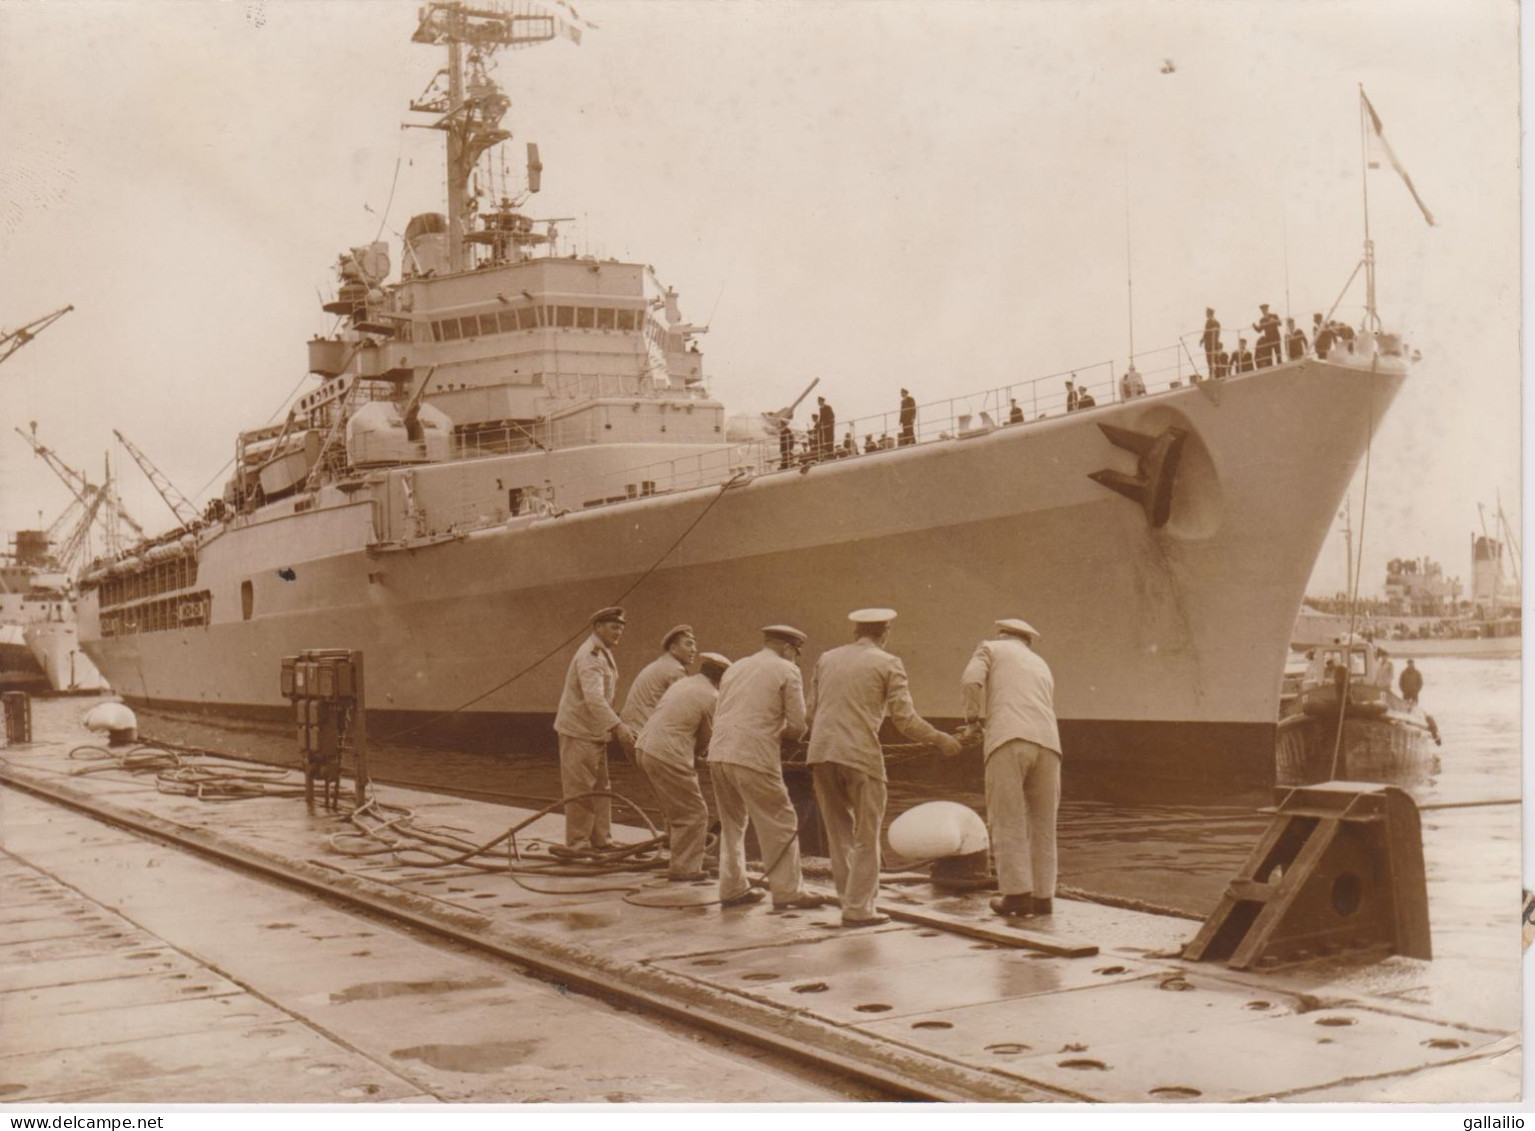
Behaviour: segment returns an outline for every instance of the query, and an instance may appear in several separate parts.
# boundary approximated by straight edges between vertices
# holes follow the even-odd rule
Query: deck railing
[[[1028,426],[1034,422],[1138,398],[1165,395],[1188,384],[1208,379],[1201,343],[1202,330],[1183,335],[1175,345],[1135,354],[1127,366],[1110,360],[957,397],[920,404],[910,432],[903,437],[898,405],[885,412],[836,422],[830,444],[806,428],[793,428],[789,446],[766,434],[766,416],[763,438],[722,445],[701,453],[577,479],[562,480],[559,486],[560,502],[568,509],[597,506],[701,487],[721,485],[731,479],[807,469],[812,465],[875,457],[900,448],[941,441],[997,427]],[[470,451],[527,450],[535,446],[529,437],[514,435],[488,443],[477,439]],[[1092,404],[1082,406],[1076,399],[1086,391]],[[855,451],[845,446],[850,433]]]

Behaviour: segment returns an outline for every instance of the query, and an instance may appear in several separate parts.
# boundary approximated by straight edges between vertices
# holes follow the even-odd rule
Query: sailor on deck
[[[916,443],[917,404],[915,399],[905,387],[901,391],[899,417],[900,431],[899,446],[907,446]]]
[[[744,837],[748,820],[754,829],[776,908],[819,906],[820,900],[803,891],[795,812],[782,777],[780,738],[798,739],[805,732],[805,707],[802,676],[795,662],[807,636],[792,626],[774,625],[763,627],[764,647],[758,652],[734,663],[722,678],[708,757],[721,827],[720,884],[722,906],[731,907],[757,902],[763,895],[748,879]]]
[[[962,675],[962,693],[968,722],[983,723],[986,807],[993,854],[1001,897],[990,902],[994,912],[1008,916],[1052,914],[1056,877],[1056,821],[1060,792],[1061,746],[1053,704],[1053,676],[1046,662],[1031,649],[1039,632],[1022,619],[997,620],[998,638],[981,642]]]
[[[1374,681],[1377,686],[1389,690],[1393,685],[1395,678],[1394,664],[1385,649],[1377,648],[1375,653],[1377,664]]]
[[[1216,355],[1222,350],[1221,337],[1221,324],[1215,317],[1215,309],[1206,307],[1206,321],[1203,334],[1202,342],[1207,361],[1207,371],[1211,377],[1221,376],[1216,371]]]
[[[636,761],[659,800],[667,822],[670,848],[668,880],[682,882],[707,879],[703,866],[709,815],[695,764],[696,753],[708,747],[718,696],[718,683],[731,664],[725,656],[710,652],[700,656],[700,673],[680,679],[668,687],[636,738]]]
[[[562,793],[565,798],[610,789],[607,762],[607,742],[615,738],[626,751],[633,751],[634,734],[612,708],[619,670],[611,650],[622,637],[626,622],[623,608],[611,607],[597,611],[591,618],[593,631],[570,661],[554,725],[559,738]],[[610,797],[566,800],[566,847],[575,849],[600,848],[610,843],[611,811]]]
[[[937,746],[946,757],[959,753],[959,741],[936,730],[915,710],[902,660],[884,649],[896,611],[885,607],[852,612],[855,641],[824,653],[816,663],[807,710],[812,729],[806,761],[813,767],[815,796],[828,837],[834,882],[842,907],[842,926],[853,927],[886,923],[889,917],[876,911],[881,855],[882,824],[887,800],[887,774],[878,732],[888,713],[901,733],[913,741]]]
[[[637,675],[628,692],[620,716],[623,722],[637,734],[647,721],[666,690],[673,684],[687,676],[689,667],[697,655],[697,646],[691,625],[678,625],[668,631],[662,640],[662,653]]]

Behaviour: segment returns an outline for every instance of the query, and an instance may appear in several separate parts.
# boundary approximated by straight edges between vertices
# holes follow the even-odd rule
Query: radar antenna
[[[412,42],[448,48],[448,65],[410,106],[411,111],[438,115],[436,121],[424,126],[446,133],[449,269],[454,272],[464,270],[470,219],[475,210],[469,185],[477,162],[487,150],[513,136],[500,123],[512,103],[489,73],[491,59],[502,47],[525,47],[551,40],[562,34],[579,43],[580,28],[552,12],[539,10],[513,11],[503,5],[473,6],[454,0],[434,0],[423,7]],[[535,191],[542,167],[533,149],[529,155],[530,191]]]

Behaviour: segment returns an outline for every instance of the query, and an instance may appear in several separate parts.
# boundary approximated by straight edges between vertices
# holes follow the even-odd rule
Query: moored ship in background
[[[1095,408],[1066,412],[1057,374],[922,408],[909,442],[852,453],[819,442],[804,456],[780,440],[781,415],[730,418],[706,389],[699,326],[682,317],[679,296],[646,264],[561,252],[556,227],[523,211],[543,172],[531,146],[526,191],[478,202],[469,189],[477,160],[510,136],[499,124],[509,104],[485,66],[497,49],[555,39],[559,18],[427,3],[414,40],[447,50],[446,83],[411,105],[447,135],[447,212],[417,215],[405,230],[398,276],[381,242],[340,255],[336,334],[309,341],[309,368],[319,381],[281,423],[239,435],[233,477],[200,519],[93,564],[80,578],[83,646],[130,703],[286,719],[278,659],[306,647],[341,646],[365,651],[373,735],[424,743],[486,742],[506,750],[546,744],[568,657],[593,609],[618,602],[629,609],[629,636],[619,653],[627,677],[669,626],[687,621],[710,648],[738,656],[758,647],[757,625],[786,620],[811,633],[813,649],[842,641],[847,610],[876,603],[900,610],[898,646],[928,718],[959,718],[959,671],[997,616],[1027,614],[1056,675],[1063,744],[1074,762],[1124,762],[1141,773],[1270,780],[1282,666],[1306,580],[1350,477],[1410,367],[1398,337],[1367,326],[1350,347],[1211,380],[1178,348],[1135,356],[1154,393],[1120,400],[1112,363],[1076,371],[1101,397]],[[1012,422],[1012,402],[1029,405],[1031,420]]]
[[[1459,577],[1447,577],[1440,563],[1427,558],[1391,559],[1387,564],[1384,601],[1362,602],[1362,610],[1350,617],[1343,599],[1327,602],[1308,600],[1299,613],[1291,640],[1294,647],[1305,650],[1339,641],[1354,631],[1387,648],[1392,656],[1508,658],[1522,654],[1522,593],[1519,544],[1499,503],[1492,534],[1483,523],[1482,532],[1469,535],[1471,589],[1465,598]]]
[[[79,645],[75,615],[75,599],[68,574],[51,556],[47,532],[38,530],[17,531],[11,555],[0,564],[0,690],[79,692],[101,690],[106,683]]]

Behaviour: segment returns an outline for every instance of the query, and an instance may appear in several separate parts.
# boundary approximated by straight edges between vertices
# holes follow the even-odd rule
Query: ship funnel
[[[536,143],[527,143],[527,181],[529,193],[536,193],[540,191],[541,177],[543,169]]]

